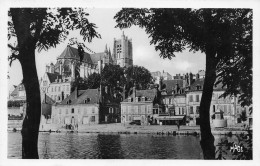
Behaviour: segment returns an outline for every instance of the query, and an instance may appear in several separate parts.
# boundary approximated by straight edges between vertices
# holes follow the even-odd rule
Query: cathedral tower
[[[133,61],[132,52],[133,52],[132,47],[132,39],[128,39],[128,37],[124,35],[124,31],[120,39],[114,39],[113,57],[114,63],[121,66],[119,67],[128,67],[133,65]]]

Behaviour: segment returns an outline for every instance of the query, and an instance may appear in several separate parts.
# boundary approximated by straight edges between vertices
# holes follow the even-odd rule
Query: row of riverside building
[[[167,80],[163,81],[160,88],[160,85],[150,89],[144,90],[137,90],[133,86],[133,93],[127,98],[122,101],[121,98],[113,98],[106,89],[102,92],[100,89],[76,90],[73,92],[66,98],[60,102],[52,105],[51,123],[63,125],[87,125],[103,123],[117,123],[128,124],[132,122],[135,122],[142,125],[150,125],[154,124],[167,125],[174,125],[178,123],[191,126],[199,125],[199,107],[203,88],[204,78],[199,78],[195,79],[189,79],[192,82],[187,81],[188,79],[183,79]],[[225,89],[220,84],[214,88],[210,110],[210,118],[212,127],[221,127],[234,126],[239,123],[252,124],[252,117],[249,110],[249,107],[241,107],[236,97],[232,97],[220,98],[220,95],[224,93]],[[243,111],[247,118],[244,123],[242,117]]]
[[[75,78],[75,67],[79,65],[81,77],[86,78],[94,72],[99,73],[106,64],[116,64],[122,67],[128,67],[133,65],[132,46],[132,40],[127,38],[123,33],[120,39],[114,39],[114,43],[113,54],[106,46],[104,52],[91,54],[85,53],[81,62],[76,48],[67,46],[62,53],[58,56],[55,64],[46,65],[46,71],[40,81],[40,85],[42,102],[42,113],[41,124],[53,124],[62,127],[70,125],[75,126],[80,126],[104,123],[118,123],[127,124],[134,122],[143,125],[150,125],[154,124],[167,125],[172,125],[179,124],[192,126],[199,125],[200,116],[199,115],[199,107],[204,83],[205,71],[201,70],[195,75],[191,73],[187,73],[183,75],[178,74],[172,77],[169,73],[163,71],[163,73],[155,72],[151,73],[157,84],[149,89],[143,90],[137,90],[133,86],[133,93],[125,99],[112,94],[108,87],[103,87],[95,89],[80,90],[76,89],[71,93],[71,85]],[[214,88],[210,110],[210,118],[212,127],[219,127],[234,126],[242,122],[252,125],[252,117],[248,107],[241,107],[236,97],[232,97],[220,98],[220,95],[224,93],[225,89],[220,84]],[[20,83],[10,95],[10,100],[15,100],[26,101],[24,86]],[[26,109],[18,107],[9,107],[8,111],[12,114],[17,111],[19,116]],[[159,81],[162,76],[164,81]]]

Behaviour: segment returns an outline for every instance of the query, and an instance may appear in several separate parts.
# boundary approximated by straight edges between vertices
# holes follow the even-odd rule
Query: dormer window
[[[131,97],[129,97],[128,100],[128,102],[131,102]]]
[[[143,96],[141,99],[141,101],[146,101],[146,97]]]
[[[89,102],[90,102],[90,98],[86,98],[84,101],[85,104]]]
[[[71,100],[69,100],[68,99],[67,104],[71,104]]]
[[[139,97],[135,97],[135,102],[138,102],[139,101]]]

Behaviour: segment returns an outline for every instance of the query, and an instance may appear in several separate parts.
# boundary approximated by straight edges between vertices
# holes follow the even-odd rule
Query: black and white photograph
[[[167,160],[167,165],[183,162],[209,160],[228,160],[228,164],[237,165],[242,164],[232,160],[248,160],[243,165],[256,165],[255,160],[259,161],[259,145],[256,138],[259,125],[257,121],[259,116],[257,90],[256,82],[259,78],[257,62],[259,54],[259,20],[259,1],[250,0],[240,4],[240,1],[213,3],[209,1],[186,1],[181,5],[176,1],[145,1],[141,2],[115,1],[87,2],[79,1],[59,2],[54,4],[27,0],[28,4],[16,1],[4,1],[1,14],[1,35],[3,51],[1,57],[1,107],[1,134],[4,139],[0,144],[5,149],[0,152],[3,165],[17,165],[20,161],[24,164],[33,160],[16,160],[20,159],[41,159],[42,164],[47,160],[49,165],[61,165],[80,161],[78,165],[104,159],[112,159],[107,163],[120,161],[121,166],[126,160],[130,166],[132,161],[148,162],[154,165],[153,161]],[[166,165],[160,162],[155,165]]]

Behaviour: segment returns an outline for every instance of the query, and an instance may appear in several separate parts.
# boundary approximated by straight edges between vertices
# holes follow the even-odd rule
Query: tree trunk
[[[40,122],[41,112],[40,90],[39,85],[36,67],[35,56],[36,39],[35,38],[39,32],[35,32],[34,36],[32,35],[30,30],[32,15],[32,8],[10,8],[10,12],[11,14],[14,27],[17,38],[19,54],[19,60],[21,64],[23,76],[23,83],[25,88],[26,94],[26,114],[23,121],[22,130],[22,159],[39,159],[38,152],[38,134]],[[40,24],[37,26],[41,26],[41,22]]]
[[[216,67],[215,54],[216,54],[212,48],[210,48],[206,53],[206,70],[204,83],[202,97],[201,99],[199,112],[200,114],[200,121],[201,139],[200,143],[203,151],[204,157],[204,159],[215,159],[215,154],[214,137],[211,132],[210,119],[210,108],[213,90],[213,88],[216,78]]]
[[[31,47],[29,41],[28,44],[19,51],[21,58],[19,59],[22,67],[23,79],[23,83],[25,87],[26,95],[26,103],[27,101],[26,114],[23,122],[22,131],[22,158],[25,159],[37,159],[39,158],[38,153],[38,135],[40,122],[41,112],[40,90],[39,85],[36,67],[35,60],[35,49],[32,45]]]

